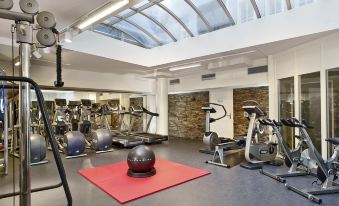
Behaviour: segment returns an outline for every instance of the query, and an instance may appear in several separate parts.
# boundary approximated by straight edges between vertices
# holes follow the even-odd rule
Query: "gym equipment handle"
[[[226,117],[227,113],[227,112],[224,106],[220,104],[214,103],[208,103],[209,105],[213,105],[221,107],[223,109],[224,113],[221,117],[215,118],[210,118],[210,121],[211,123],[221,119],[225,117]]]
[[[65,171],[62,162],[58,149],[57,143],[53,132],[52,127],[49,121],[49,117],[43,95],[40,89],[38,84],[36,82],[29,78],[24,77],[4,76],[0,76],[0,81],[12,81],[25,82],[31,84],[31,85],[34,89],[37,97],[39,107],[41,111],[43,121],[48,135],[48,139],[52,148],[53,155],[55,159],[58,171],[61,181],[61,183],[55,185],[38,188],[35,188],[30,191],[35,192],[51,189],[58,187],[63,186],[66,197],[67,198],[68,206],[72,206],[72,197],[67,180]],[[12,193],[0,195],[0,199],[3,198],[13,196],[20,194],[19,192],[16,192]]]

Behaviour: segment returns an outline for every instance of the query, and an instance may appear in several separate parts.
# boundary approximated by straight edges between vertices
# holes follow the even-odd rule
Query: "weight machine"
[[[0,3],[0,18],[15,21],[11,29],[13,46],[14,42],[14,34],[16,34],[16,42],[20,44],[20,53],[19,57],[21,64],[21,77],[7,76],[0,76],[1,86],[4,87],[4,81],[19,82],[19,113],[20,145],[20,170],[19,174],[20,190],[18,191],[0,195],[0,199],[18,195],[20,196],[20,206],[31,206],[31,193],[56,188],[63,186],[66,196],[68,205],[72,206],[72,199],[65,172],[58,150],[54,135],[49,120],[46,107],[42,93],[37,83],[30,79],[30,67],[31,45],[42,47],[50,47],[56,44],[58,32],[55,28],[56,22],[53,14],[46,11],[39,12],[39,4],[34,0],[20,0],[19,5],[23,13],[10,11],[13,7],[13,0],[2,0]],[[37,188],[31,188],[30,149],[31,146],[30,141],[31,130],[30,119],[30,92],[32,86],[37,96],[39,106],[52,150],[56,163],[61,181],[60,183],[53,185]],[[61,47],[58,43],[57,48],[57,78],[54,86],[63,86],[61,79]],[[35,32],[38,43],[33,41],[33,36]],[[34,25],[34,20],[36,16],[38,25]],[[13,69],[14,67],[14,59],[13,61]]]

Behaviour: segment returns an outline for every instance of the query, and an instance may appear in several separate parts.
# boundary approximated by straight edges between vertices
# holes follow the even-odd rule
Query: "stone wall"
[[[171,136],[189,139],[197,139],[202,140],[205,128],[205,113],[200,108],[205,105],[209,102],[209,92],[194,92],[196,93],[175,94],[171,94],[168,96],[169,106],[169,135]]]
[[[268,113],[269,103],[269,92],[268,87],[254,87],[252,88],[248,88],[234,89],[233,92],[233,101],[234,129],[234,136],[242,136],[247,133],[248,125],[249,121],[248,120],[244,115],[244,111],[241,107],[245,105],[250,105],[250,103],[245,103],[242,101],[249,100],[253,100],[257,101],[261,106],[262,104],[263,109]]]
[[[142,117],[138,118],[140,117],[135,117],[132,119],[134,119],[132,127],[132,131],[143,131],[143,115]],[[143,99],[142,97],[139,97],[135,98],[130,98],[130,106],[143,106]]]

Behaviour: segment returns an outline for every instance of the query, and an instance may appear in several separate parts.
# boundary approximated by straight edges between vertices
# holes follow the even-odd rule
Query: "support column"
[[[30,127],[30,83],[22,83],[21,96],[21,109],[20,107],[21,113],[21,121],[20,125],[22,130],[21,134],[20,155],[20,188],[21,188],[20,203],[21,206],[30,206],[31,200],[31,174],[30,167],[31,169],[30,162]],[[30,77],[29,72],[30,74],[30,59],[31,49],[29,43],[21,43],[21,55],[20,53],[22,68],[22,77]]]
[[[157,113],[159,113],[159,117],[157,119],[157,134],[166,135],[168,135],[168,80],[169,79],[165,78],[160,77],[162,78],[157,78],[156,83],[156,101]]]

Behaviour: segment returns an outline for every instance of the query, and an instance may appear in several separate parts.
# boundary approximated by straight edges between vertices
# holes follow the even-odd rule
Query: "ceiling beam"
[[[290,10],[292,9],[291,2],[290,0],[285,0],[286,2],[287,9]]]
[[[139,8],[138,7],[138,11],[142,11],[154,5],[154,3],[150,2],[146,4]],[[124,19],[129,17],[132,16],[138,12],[134,11],[130,8],[132,11],[122,16],[120,16]],[[116,20],[111,22],[111,24],[115,24],[121,21],[122,21],[122,19],[118,19]]]
[[[256,0],[250,0],[254,10],[258,19],[262,17],[261,16],[258,6],[256,2]]]
[[[210,24],[200,10],[195,6],[191,0],[185,0],[185,1],[195,12],[201,19],[204,23],[209,32],[213,31],[213,30]]]
[[[217,0],[217,1],[224,12],[230,21],[232,25],[235,25],[235,23],[234,19],[230,13],[226,6],[222,0]]]
[[[153,22],[163,30],[172,40],[176,42],[177,40],[169,30],[162,24],[154,18],[141,11],[138,11],[140,10],[133,8],[129,8],[132,10],[142,15],[147,18]]]

